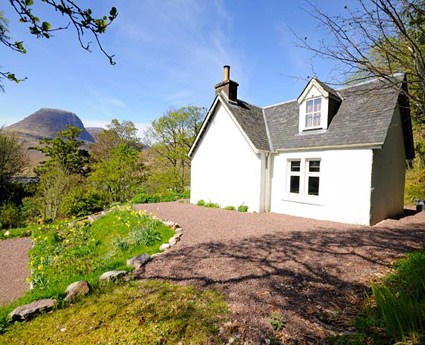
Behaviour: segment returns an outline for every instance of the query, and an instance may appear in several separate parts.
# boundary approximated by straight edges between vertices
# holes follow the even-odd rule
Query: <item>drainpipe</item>
[[[265,156],[265,182],[264,203],[264,211],[266,212],[270,212],[271,208],[271,173],[272,169],[271,167],[272,161],[272,157],[271,153],[266,153]]]

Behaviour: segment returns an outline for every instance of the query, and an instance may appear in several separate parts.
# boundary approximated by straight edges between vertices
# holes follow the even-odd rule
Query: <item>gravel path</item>
[[[403,256],[407,252],[420,248],[425,242],[425,212],[409,215],[399,220],[386,220],[373,227],[357,226],[321,221],[268,213],[256,214],[206,208],[174,202],[168,203],[139,205],[135,207],[152,212],[161,218],[176,221],[183,227],[184,233],[182,240],[165,254],[157,258],[147,266],[141,277],[168,280],[183,284],[193,284],[199,287],[216,289],[225,295],[241,330],[253,344],[265,343],[265,336],[271,332],[270,321],[272,314],[278,314],[286,322],[282,332],[288,339],[285,343],[314,344],[323,343],[326,337],[348,329],[348,321],[358,307],[370,282],[386,274],[392,261]]]
[[[25,280],[29,274],[28,265],[29,261],[28,256],[28,252],[31,247],[31,242],[29,238],[20,238],[16,239],[0,240],[0,305],[5,304],[19,297],[30,288],[29,287]]]

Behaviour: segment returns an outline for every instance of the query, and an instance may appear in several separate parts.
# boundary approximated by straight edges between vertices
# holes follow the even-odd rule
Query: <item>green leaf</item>
[[[42,30],[45,31],[49,31],[51,28],[51,24],[47,22],[44,21],[42,24]]]
[[[33,4],[33,0],[25,0],[25,6],[32,6]]]

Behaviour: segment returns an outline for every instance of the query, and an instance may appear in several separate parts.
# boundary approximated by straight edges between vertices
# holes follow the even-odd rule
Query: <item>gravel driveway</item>
[[[199,287],[216,289],[224,294],[241,329],[254,344],[264,343],[265,334],[271,333],[270,320],[273,313],[286,322],[282,333],[287,335],[288,343],[312,344],[323,343],[325,337],[347,329],[349,320],[358,307],[370,282],[386,274],[392,261],[403,256],[407,252],[420,248],[425,241],[425,212],[409,215],[399,220],[386,220],[373,227],[357,226],[301,218],[270,213],[257,214],[206,208],[177,202],[137,205],[136,209],[144,209],[157,215],[161,218],[176,221],[183,227],[184,233],[181,241],[164,255],[151,262],[142,273],[142,277],[168,280],[184,284],[193,284]]]
[[[20,238],[16,239],[0,240],[0,306],[9,302],[19,297],[30,288],[29,287],[25,280],[28,275],[29,277],[28,262],[29,262],[28,253],[31,247],[31,240],[28,238]]]

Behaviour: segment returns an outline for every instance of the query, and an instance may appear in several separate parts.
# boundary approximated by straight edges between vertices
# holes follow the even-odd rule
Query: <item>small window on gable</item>
[[[320,98],[315,98],[306,101],[305,125],[306,129],[310,128],[314,128],[320,126],[321,122],[321,117],[322,99]]]

